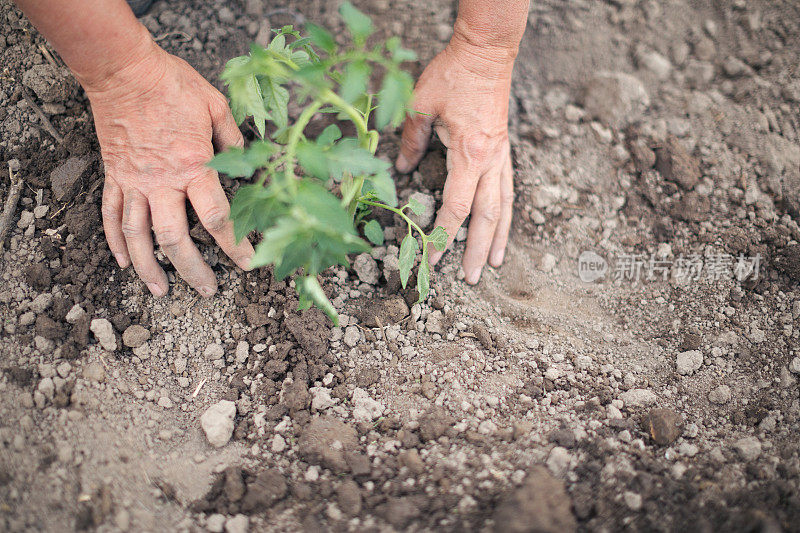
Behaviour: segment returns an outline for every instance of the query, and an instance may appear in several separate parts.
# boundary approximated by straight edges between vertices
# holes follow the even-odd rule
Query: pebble
[[[712,390],[709,394],[708,398],[710,402],[721,405],[729,402],[732,397],[732,393],[730,387],[727,385],[721,385],[716,388]]]
[[[216,513],[215,514],[209,515],[206,520],[206,529],[211,533],[223,533],[226,518],[223,514]]]
[[[623,499],[628,508],[633,511],[637,511],[641,509],[642,503],[642,498],[640,494],[629,491],[625,491],[623,495]]]
[[[632,75],[621,72],[602,72],[593,77],[587,84],[584,89],[581,102],[589,117],[598,120],[611,127],[618,128],[623,127],[640,118],[650,104],[650,98],[643,84]]]
[[[59,376],[66,379],[70,372],[72,367],[67,361],[61,363],[56,367],[56,371]]]
[[[128,327],[124,332],[122,338],[124,345],[130,348],[137,348],[141,346],[150,339],[151,334],[147,328],[137,324],[135,324]]]
[[[236,406],[234,402],[227,400],[221,400],[208,408],[201,417],[200,422],[209,443],[215,447],[221,447],[226,445],[229,441],[233,432],[234,426],[233,420],[236,414]]]
[[[117,344],[116,339],[112,325],[110,321],[104,318],[94,318],[90,324],[90,329],[100,344],[105,350],[114,352],[117,348]]]
[[[738,440],[732,445],[744,462],[745,461],[751,461],[759,457],[761,453],[761,442],[755,437],[746,437]]]
[[[353,416],[356,421],[363,422],[369,422],[382,415],[385,408],[382,404],[370,397],[366,391],[358,387],[356,387],[352,395],[352,402],[354,406],[353,411]]]
[[[425,327],[427,332],[432,334],[437,333],[441,335],[445,334],[444,314],[439,310],[435,310],[429,314],[426,320]]]
[[[163,397],[160,397],[157,403],[159,406],[165,409],[171,409],[174,405],[172,401],[169,397],[165,396],[161,396]]]
[[[678,373],[682,375],[689,375],[700,369],[703,363],[703,354],[698,350],[690,350],[678,354],[676,360],[676,365]]]
[[[560,446],[555,446],[551,451],[546,462],[546,466],[555,477],[563,477],[566,473],[572,460],[572,456],[567,449]]]
[[[236,347],[235,354],[235,359],[236,363],[240,364],[244,364],[247,360],[249,356],[249,343],[243,340],[238,342]]]
[[[271,451],[274,453],[279,453],[283,452],[286,448],[286,442],[284,438],[279,434],[275,434],[272,440],[271,445]]]
[[[71,308],[66,315],[65,320],[70,324],[76,324],[80,320],[88,314],[80,305],[76,304]]]
[[[357,326],[348,326],[345,330],[343,341],[348,347],[352,348],[356,346],[360,341],[360,332]]]
[[[791,372],[795,374],[800,374],[800,357],[796,357],[794,358],[793,358],[789,366],[790,373]]]
[[[642,420],[642,427],[656,444],[666,446],[676,441],[680,436],[682,432],[683,420],[680,414],[675,411],[670,409],[656,408],[648,412]]]
[[[359,280],[364,283],[374,285],[378,283],[380,276],[380,270],[376,261],[370,253],[362,253],[356,257],[353,263],[353,267]]]
[[[186,370],[188,361],[187,358],[181,357],[177,357],[174,361],[175,374],[182,374]]]
[[[222,345],[218,343],[214,343],[207,346],[204,351],[204,357],[209,360],[214,360],[221,359],[224,355],[224,349]]]
[[[620,398],[627,407],[641,407],[653,404],[657,401],[658,397],[652,390],[635,388],[627,391],[621,394]]]
[[[551,272],[555,267],[557,262],[557,258],[553,254],[545,253],[542,257],[540,265],[540,270],[547,273]]]
[[[105,370],[102,364],[98,362],[91,362],[84,367],[83,371],[83,375],[84,379],[91,381],[99,383],[105,381]]]
[[[669,78],[672,68],[670,61],[664,56],[654,51],[641,49],[636,51],[635,58],[639,67],[647,70],[653,73],[658,79],[663,80]]]
[[[311,408],[317,411],[322,411],[332,407],[337,403],[330,395],[330,389],[323,387],[313,387],[309,389],[309,391],[312,397]]]
[[[227,519],[225,523],[225,533],[247,533],[249,526],[249,516],[242,514],[239,514]]]
[[[423,207],[421,214],[416,214],[408,210],[407,213],[410,219],[419,225],[421,228],[425,229],[433,222],[435,214],[435,198],[430,194],[419,192],[414,192],[409,196],[409,200],[415,199]]]
[[[30,310],[37,314],[40,314],[47,310],[52,304],[53,298],[52,294],[48,293],[42,293],[32,300],[29,306]]]

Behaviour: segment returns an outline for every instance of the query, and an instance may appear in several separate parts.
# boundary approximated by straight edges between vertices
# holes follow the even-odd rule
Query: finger
[[[496,268],[500,267],[503,261],[507,244],[513,216],[514,187],[513,180],[513,170],[511,162],[510,150],[506,150],[507,154],[500,178],[500,196],[501,212],[500,219],[497,225],[489,255],[489,264]]]
[[[159,265],[155,258],[151,233],[150,214],[150,207],[145,197],[136,191],[129,191],[124,193],[122,223],[122,231],[125,237],[126,244],[134,269],[153,295],[160,297],[166,295],[168,291],[168,281],[166,275]]]
[[[222,151],[231,146],[243,147],[244,143],[243,137],[235,121],[227,104],[227,100],[220,93],[216,93],[212,101],[210,108],[210,113],[212,121],[212,138],[214,146],[217,151]]]
[[[242,269],[249,270],[250,261],[254,253],[253,247],[245,237],[237,245],[234,233],[233,223],[230,217],[230,208],[227,198],[215,172],[209,171],[192,183],[187,190],[187,194],[203,226],[213,237],[225,254],[229,257]]]
[[[463,267],[465,275],[465,281],[470,284],[475,284],[479,281],[483,267],[486,263],[490,249],[501,215],[500,193],[499,189],[500,169],[492,169],[480,179],[475,194],[471,212],[467,244],[463,259]]]
[[[457,232],[470,212],[480,174],[477,169],[474,160],[460,152],[450,149],[447,155],[448,176],[443,191],[443,204],[437,214],[435,226],[443,226],[448,236],[448,248],[453,241]],[[440,259],[444,251],[433,251],[430,256],[430,264],[435,265]]]
[[[116,183],[112,179],[107,176],[104,183],[102,202],[102,215],[104,231],[109,247],[119,266],[123,269],[130,265],[130,256],[129,256],[124,235],[122,231],[123,197],[122,191]]]
[[[189,236],[189,229],[186,214],[185,197],[182,192],[174,190],[165,190],[153,195],[150,201],[154,232],[158,243],[175,268],[184,280],[204,297],[210,297],[216,292],[217,286],[216,277]]]
[[[400,152],[396,161],[396,167],[399,172],[404,173],[411,172],[418,164],[427,149],[431,136],[431,130],[434,119],[433,114],[422,114],[412,110],[406,119],[403,128]]]

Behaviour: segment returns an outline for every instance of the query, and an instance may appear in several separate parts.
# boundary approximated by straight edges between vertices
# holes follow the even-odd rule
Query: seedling
[[[246,148],[232,148],[214,157],[208,166],[235,178],[257,176],[255,183],[241,186],[232,201],[231,216],[237,241],[255,230],[263,235],[251,263],[253,267],[274,265],[274,275],[278,280],[294,275],[300,310],[316,305],[338,325],[338,314],[317,281],[317,274],[334,265],[349,265],[347,254],[368,252],[372,247],[357,234],[360,226],[366,238],[375,245],[383,245],[384,232],[377,220],[366,220],[373,208],[389,209],[407,223],[408,232],[401,242],[398,261],[401,284],[405,288],[421,249],[416,288],[421,302],[429,294],[428,244],[442,252],[449,237],[441,225],[427,234],[406,213],[421,214],[423,206],[413,200],[398,208],[395,185],[388,172],[391,164],[375,157],[380,131],[388,126],[397,127],[405,117],[414,82],[400,64],[415,59],[415,53],[402,47],[397,36],[368,48],[367,41],[374,29],[371,19],[346,1],[338,10],[348,29],[350,44],[340,48],[331,33],[322,27],[306,23],[306,38],[291,26],[282,27],[266,48],[253,44],[248,55],[229,60],[221,76],[227,85],[232,113],[238,125],[251,116],[260,137]],[[335,113],[337,120],[351,122],[357,137],[345,137],[337,124],[328,125],[316,139],[310,139],[303,132],[317,113]],[[288,111],[290,96],[303,108],[295,122],[290,123]],[[367,91],[376,66],[380,72],[380,91],[375,95]],[[368,123],[374,111],[374,130]]]

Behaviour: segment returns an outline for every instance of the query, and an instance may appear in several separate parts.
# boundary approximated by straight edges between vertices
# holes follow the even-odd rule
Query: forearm
[[[86,88],[101,89],[112,82],[114,75],[143,60],[151,54],[156,47],[147,30],[135,17],[124,0],[14,0],[33,24],[54,47],[82,85]]]

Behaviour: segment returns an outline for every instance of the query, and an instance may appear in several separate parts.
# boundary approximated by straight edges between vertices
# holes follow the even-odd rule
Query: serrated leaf
[[[413,196],[409,198],[407,205],[410,210],[416,215],[420,216],[424,213],[425,207]]]
[[[304,230],[295,220],[290,217],[284,217],[279,220],[277,224],[263,232],[263,240],[256,246],[254,254],[250,262],[250,266],[254,268],[260,267],[279,262],[284,255],[287,249],[292,243],[298,233]]]
[[[263,105],[269,112],[269,117],[279,129],[288,126],[288,110],[289,90],[282,86],[276,78],[266,77],[261,79],[260,84],[261,92],[263,96]]]
[[[335,53],[336,49],[336,44],[332,34],[325,29],[308,21],[305,26],[311,40],[311,42],[329,54]]]
[[[375,174],[367,178],[370,191],[374,193],[377,198],[382,202],[393,207],[397,206],[397,197],[395,184],[388,172],[384,171]]]
[[[261,137],[264,137],[266,128],[267,112],[265,108],[260,86],[254,74],[250,74],[242,76],[235,77],[228,80],[228,92],[230,100],[232,114],[237,124],[241,124],[247,116],[252,116],[256,127]]]
[[[259,168],[263,167],[268,163],[271,156],[275,153],[276,149],[275,145],[267,141],[263,141],[259,140],[254,142],[246,149],[235,147],[230,147],[227,150],[216,155],[206,165],[222,173],[235,177],[250,177]]]
[[[376,157],[367,150],[359,146],[359,140],[352,138],[345,138],[334,144],[322,144],[307,142],[299,144],[297,150],[298,160],[302,166],[317,178],[325,180],[332,176],[338,182],[346,171],[357,176],[363,175],[369,176],[387,172],[391,164]],[[322,140],[327,141],[329,137],[327,136]]]
[[[372,34],[374,30],[372,21],[368,16],[353,6],[349,1],[345,1],[340,7],[339,12],[353,38],[354,41],[358,47]]]
[[[436,226],[432,232],[428,236],[428,240],[434,247],[438,251],[445,251],[449,237],[444,227],[440,226]]]
[[[412,268],[414,264],[416,253],[418,249],[418,243],[411,233],[408,233],[401,243],[398,261],[399,273],[402,287],[405,288]]]
[[[384,233],[379,222],[375,220],[369,220],[364,226],[364,233],[367,238],[374,244],[378,246],[383,245],[384,241]]]
[[[300,310],[309,308],[312,303],[322,310],[333,322],[335,326],[339,326],[338,315],[335,309],[325,294],[321,286],[315,276],[303,276],[300,280],[296,280],[297,291],[300,298],[299,305]]]
[[[277,200],[271,190],[257,184],[241,186],[232,199],[230,217],[234,223],[234,234],[237,242],[241,241],[247,234],[254,230],[263,231],[273,224],[285,211],[283,204]]]
[[[381,89],[378,95],[378,107],[376,111],[376,128],[381,129],[391,124],[396,128],[403,121],[407,104],[411,98],[413,89],[413,81],[409,74],[400,70],[391,70],[385,75]]]
[[[352,103],[366,92],[367,85],[371,71],[369,66],[366,61],[358,60],[347,64],[344,71],[344,77],[340,86],[340,95],[347,103]]]
[[[424,301],[427,297],[429,293],[430,283],[430,270],[427,251],[423,251],[423,253],[417,273],[417,279],[418,303]]]
[[[322,148],[312,142],[299,142],[296,148],[296,154],[299,163],[307,173],[322,180],[327,180],[329,176],[329,171],[328,162]]]

